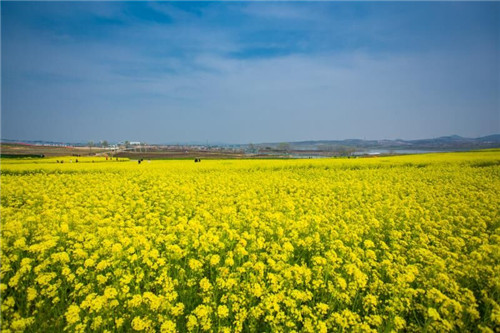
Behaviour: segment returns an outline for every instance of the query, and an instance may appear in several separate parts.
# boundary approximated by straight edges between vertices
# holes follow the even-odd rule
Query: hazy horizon
[[[399,138],[390,139],[384,138],[372,139],[354,138],[332,139],[321,139],[299,140],[294,141],[286,140],[281,141],[241,142],[210,141],[175,141],[153,142],[139,141],[131,139],[127,140],[110,141],[105,139],[99,140],[66,141],[58,140],[41,140],[33,139],[33,140],[14,138],[0,138],[0,140],[3,140],[11,142],[44,142],[70,144],[87,144],[92,141],[95,145],[99,145],[100,142],[106,141],[111,144],[122,143],[127,141],[132,142],[140,142],[145,144],[156,145],[206,145],[204,144],[213,145],[231,145],[266,144],[289,143],[312,142],[343,141],[355,140],[376,141],[396,141],[400,140],[405,141],[423,140],[430,139],[436,139],[456,136],[454,135],[448,135],[446,136],[411,139]],[[500,135],[500,132],[480,137],[466,137],[458,136],[466,139],[478,139],[484,137]]]
[[[376,140],[391,139],[423,139],[454,135],[473,138],[500,133],[500,4],[493,2],[472,3],[452,2],[371,3],[307,2],[197,2],[1,2],[2,84],[1,138],[63,142],[111,141],[141,141],[153,143],[182,142],[219,142],[239,144],[250,143],[356,139]]]

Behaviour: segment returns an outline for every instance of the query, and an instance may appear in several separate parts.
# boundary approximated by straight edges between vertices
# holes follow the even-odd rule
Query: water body
[[[355,157],[371,155],[371,156],[384,155],[398,155],[415,154],[438,153],[442,152],[446,152],[446,150],[423,150],[401,149],[395,149],[391,150],[387,149],[370,149],[372,150],[367,150],[354,152],[351,156]],[[333,155],[318,155],[295,154],[291,154],[287,157],[292,158],[316,159],[321,158],[331,158]]]
[[[444,150],[423,150],[401,149],[395,149],[391,150],[387,149],[371,149],[373,150],[368,150],[360,152],[356,152],[355,154],[359,155],[368,154],[372,155],[385,154],[393,154],[397,155],[402,154],[417,154],[434,153],[447,152]]]

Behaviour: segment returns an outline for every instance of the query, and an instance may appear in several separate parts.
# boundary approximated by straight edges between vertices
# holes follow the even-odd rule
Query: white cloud
[[[210,25],[210,8],[200,16],[178,10],[173,5],[148,4],[172,16],[177,24],[167,24],[130,20],[129,24],[114,31],[105,39],[94,38],[83,43],[77,39],[54,39],[51,35],[28,32],[21,38],[7,39],[2,55],[9,65],[3,73],[7,106],[7,121],[14,122],[23,119],[25,132],[42,138],[44,129],[39,125],[49,118],[62,124],[71,124],[71,119],[77,119],[81,125],[67,134],[84,137],[89,129],[109,134],[108,140],[123,139],[123,134],[132,131],[142,140],[153,142],[196,140],[239,142],[279,141],[308,139],[421,137],[455,133],[476,136],[488,125],[493,133],[499,117],[491,111],[498,105],[499,79],[491,75],[492,64],[496,64],[498,73],[498,52],[486,43],[473,50],[447,50],[423,52],[392,52],[390,56],[383,52],[342,48],[331,51],[296,53],[263,57],[236,58],[230,55],[250,46],[254,47],[259,41],[239,40],[238,36],[245,27],[233,31]],[[259,15],[282,20],[307,20],[318,15],[290,6],[269,5],[270,11],[264,14],[251,12],[260,7],[250,4],[242,7],[252,15]],[[109,122],[92,121],[101,116]]]

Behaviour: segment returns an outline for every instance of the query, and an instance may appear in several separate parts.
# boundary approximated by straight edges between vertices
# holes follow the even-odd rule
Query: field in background
[[[500,150],[478,152],[435,154],[362,159],[260,160],[147,161],[142,162],[89,157],[73,161],[74,157],[43,159],[2,159],[1,194],[1,331],[143,331],[147,332],[202,331],[290,331],[321,332],[342,330],[353,331],[486,331],[500,328]]]
[[[466,149],[459,146],[454,148],[438,147],[433,151],[427,148],[423,150],[415,149],[390,149],[382,147],[378,149],[372,149],[364,147],[332,146],[316,146],[305,149],[301,145],[283,148],[275,144],[262,144],[251,149],[243,146],[228,146],[164,145],[134,145],[127,146],[123,145],[106,147],[64,146],[26,144],[16,143],[0,143],[1,158],[27,158],[77,156],[103,156],[133,159],[150,159],[154,160],[163,159],[255,159],[325,158],[334,157],[340,158],[345,157],[388,156],[436,152],[474,150],[472,148]]]
[[[196,158],[211,159],[242,158],[249,158],[254,156],[247,155],[243,152],[239,150],[218,148],[202,148],[191,146],[144,146],[104,148],[100,147],[58,146],[23,144],[3,143],[0,146],[2,157],[13,158],[21,158],[30,157],[34,158],[43,156],[48,157],[81,156],[105,156],[123,159],[192,159]]]
[[[44,155],[45,157],[68,156],[79,155],[83,156],[91,154],[101,153],[106,150],[100,148],[94,147],[82,147],[60,146],[45,146],[39,145],[17,144],[10,144],[2,143],[0,146],[2,157],[7,156],[11,158],[15,158],[16,157],[20,158],[28,156],[35,157],[40,157],[40,155]]]

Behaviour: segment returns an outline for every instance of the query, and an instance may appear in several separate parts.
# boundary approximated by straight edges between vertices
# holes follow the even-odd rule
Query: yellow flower
[[[406,321],[402,318],[398,316],[397,315],[394,319],[394,323],[396,330],[403,330],[406,325]]]
[[[142,299],[141,295],[134,295],[132,299],[128,301],[128,306],[132,308],[140,306],[142,303]]]
[[[68,233],[69,231],[69,227],[67,223],[62,223],[61,226],[61,232],[64,233]]]
[[[366,310],[368,311],[375,308],[377,306],[378,302],[378,301],[377,297],[371,294],[367,294],[363,299],[363,305],[365,309]]]
[[[219,318],[227,318],[229,314],[229,310],[228,310],[227,306],[223,305],[219,305],[217,309],[217,314]]]
[[[101,326],[103,321],[101,316],[96,316],[93,321],[91,325],[91,328],[94,330],[98,330]]]
[[[77,305],[70,305],[67,310],[65,314],[66,320],[67,321],[69,325],[71,325],[80,321],[80,315],[79,317],[80,309]]]
[[[490,151],[363,158],[286,159],[280,160],[206,160],[201,164],[190,161],[173,160],[144,163],[111,161],[99,156],[79,157],[79,163],[69,163],[70,157],[35,159],[2,159],[1,200],[1,247],[0,288],[1,332],[63,329],[68,332],[113,331],[173,332],[177,329],[198,332],[255,331],[264,326],[275,332],[378,331],[390,328],[396,331],[470,331],[493,332],[500,324],[500,308],[496,291],[499,284],[495,256],[499,252],[500,236],[494,229],[498,218],[500,176],[500,149]]]
[[[143,301],[146,301],[149,305],[151,310],[156,311],[158,310],[162,303],[162,298],[157,296],[154,294],[150,292],[145,292],[142,297]]]
[[[329,308],[330,307],[326,304],[321,302],[316,304],[316,308],[319,314],[324,315],[328,312]]]
[[[210,265],[213,266],[217,266],[219,264],[220,260],[220,256],[218,255],[212,255],[212,257],[210,259]]]
[[[124,319],[122,318],[119,318],[115,319],[115,324],[117,328],[123,327],[122,326],[124,322]]]
[[[140,317],[138,316],[133,319],[131,325],[133,329],[137,331],[141,331],[147,329],[149,325],[148,325],[146,321],[145,321]]]
[[[112,252],[116,254],[120,253],[121,252],[123,248],[121,244],[119,243],[115,243],[112,248]]]
[[[179,316],[183,314],[185,306],[183,305],[185,304],[178,302],[175,306],[171,308],[171,312],[173,316]]]
[[[294,250],[294,249],[293,245],[289,242],[285,242],[283,246],[283,249],[288,252],[293,252]]]
[[[29,287],[27,289],[27,298],[28,302],[29,302],[33,300],[37,297],[38,293],[35,288]]]
[[[210,282],[207,278],[203,278],[199,283],[201,288],[204,292],[208,292],[212,287],[211,283]]]
[[[253,285],[252,294],[256,297],[261,297],[263,293],[263,292],[262,288],[259,283],[254,283]]]
[[[340,278],[342,277],[337,277],[337,282],[341,289],[344,290],[347,288],[347,284],[345,280],[346,279]]]
[[[428,309],[427,313],[429,317],[430,318],[434,320],[438,320],[440,319],[440,315],[439,314],[436,310],[435,308],[428,308],[427,311]]]
[[[17,319],[12,322],[11,327],[14,331],[23,331],[28,327],[32,325],[34,321],[34,318],[32,317],[28,317],[30,318],[23,318]]]
[[[93,267],[95,265],[95,261],[93,259],[89,258],[90,259],[85,260],[84,265],[86,268],[91,267]]]
[[[197,271],[201,269],[203,265],[201,262],[195,259],[190,259],[189,262],[189,266],[192,270]]]
[[[115,298],[118,294],[117,290],[113,287],[106,287],[106,288],[104,292],[104,297],[108,299],[109,300]]]
[[[176,327],[175,323],[169,320],[167,320],[162,324],[160,329],[162,333],[171,333],[176,332]]]
[[[198,322],[196,316],[192,315],[189,315],[187,319],[187,326],[186,324],[188,331],[192,332],[190,331],[192,331],[198,326]]]

